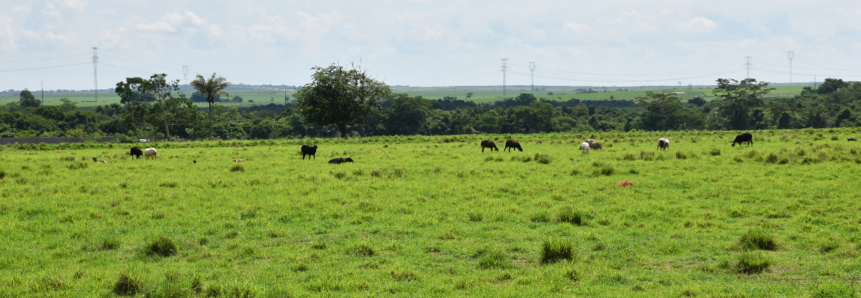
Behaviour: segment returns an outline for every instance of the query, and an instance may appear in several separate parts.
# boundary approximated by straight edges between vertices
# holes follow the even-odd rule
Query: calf
[[[352,164],[353,160],[349,157],[345,158],[337,158],[329,160],[328,163],[334,164],[338,164],[346,162],[351,162]]]
[[[316,155],[317,145],[311,146],[306,145],[302,145],[301,149],[303,160],[304,160],[306,155],[308,155],[309,157],[313,156],[315,160],[316,159]]]
[[[144,151],[145,158],[148,159],[157,159],[157,150],[154,148],[146,148]]]
[[[517,140],[507,140],[506,142],[504,151],[508,150],[509,153],[512,149],[517,149],[522,152],[523,150],[520,144]]]
[[[498,152],[498,148],[493,141],[489,140],[485,140],[481,141],[482,152],[484,152],[485,147],[486,148],[490,148],[491,153],[494,149]]]
[[[136,147],[132,147],[130,151],[130,156],[133,156],[133,158],[135,157],[139,159],[143,154],[143,152],[139,147],[135,146]]]
[[[665,150],[669,148],[670,142],[668,139],[664,138],[659,138],[658,147],[658,149],[662,149]]]
[[[583,152],[583,154],[588,154],[588,153],[590,149],[590,143],[586,142],[584,142],[581,144],[581,148]]]
[[[735,146],[736,143],[740,144],[740,145],[746,142],[750,145],[752,145],[752,134],[750,133],[745,133],[737,136],[736,137],[733,142],[731,146]]]

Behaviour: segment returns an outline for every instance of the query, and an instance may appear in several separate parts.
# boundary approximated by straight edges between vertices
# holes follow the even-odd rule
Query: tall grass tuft
[[[243,166],[239,165],[235,165],[230,168],[231,173],[232,172],[245,172],[245,168]]]
[[[174,255],[177,253],[177,249],[176,245],[170,238],[164,237],[159,237],[151,242],[144,248],[144,252],[148,255],[157,255],[165,257]]]
[[[776,163],[779,161],[779,157],[774,153],[772,152],[767,154],[764,160],[765,163]]]
[[[563,260],[573,260],[574,258],[573,245],[569,242],[561,240],[545,240],[543,243],[541,253],[541,263],[543,264],[554,263]]]
[[[608,165],[604,165],[596,169],[593,173],[594,176],[599,176],[603,175],[606,176],[610,176],[614,174],[615,170],[612,166]]]
[[[374,249],[370,246],[366,244],[355,245],[350,251],[350,254],[357,256],[373,256],[375,253]]]
[[[568,223],[580,226],[585,223],[584,216],[581,212],[575,211],[571,208],[564,208],[558,215],[558,221]]]
[[[482,255],[479,261],[479,268],[484,269],[503,269],[511,267],[511,262],[506,258],[504,254],[498,251],[491,251],[483,254]]]
[[[119,296],[134,296],[142,290],[142,283],[139,278],[131,274],[127,273],[121,273],[119,277],[114,284],[112,291],[115,294]]]
[[[716,148],[714,148],[708,153],[713,156],[717,156],[721,155],[721,153],[720,149]]]
[[[682,151],[678,151],[675,153],[675,157],[678,159],[687,159],[687,155]]]
[[[749,250],[755,250],[759,249],[764,250],[768,250],[772,251],[777,249],[777,245],[773,237],[764,233],[763,231],[759,230],[750,230],[739,239],[739,243],[742,249]]]
[[[539,163],[543,164],[547,164],[550,163],[551,160],[549,155],[548,154],[544,154],[536,153],[534,157],[534,160]]]
[[[743,252],[738,258],[735,268],[739,273],[751,274],[755,274],[763,272],[770,267],[771,263],[767,256],[760,252]]]

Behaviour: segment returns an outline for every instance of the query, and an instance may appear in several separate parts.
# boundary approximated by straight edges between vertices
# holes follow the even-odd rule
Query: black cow
[[[752,134],[750,133],[745,133],[737,136],[732,143],[732,146],[735,146],[736,143],[741,144],[745,143],[746,142],[750,145],[752,145]]]
[[[313,156],[315,160],[316,158],[316,153],[317,147],[315,144],[314,146],[302,145],[301,150],[303,156],[303,160],[304,160],[306,155]]]
[[[850,137],[846,139],[849,141],[857,141],[857,139],[855,138]]]
[[[498,152],[498,148],[493,141],[489,140],[485,140],[481,141],[482,152],[484,152],[485,147],[486,148],[490,148],[491,153],[494,149]]]
[[[345,158],[337,158],[329,160],[328,164],[329,163],[334,164],[338,164],[346,162],[351,162],[352,164],[353,160],[349,157]]]
[[[139,159],[143,154],[143,152],[139,147],[135,146],[136,147],[132,147],[130,151],[130,155]]]
[[[522,152],[523,150],[520,144],[517,140],[507,140],[503,151],[509,150],[507,151],[509,152],[514,149],[517,149]]]

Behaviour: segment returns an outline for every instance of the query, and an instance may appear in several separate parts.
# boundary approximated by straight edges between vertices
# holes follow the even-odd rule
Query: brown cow
[[[517,140],[512,140],[510,139],[506,141],[506,143],[504,151],[508,150],[509,152],[513,149],[517,149],[522,152],[523,150],[520,144]]]
[[[494,149],[498,152],[498,148],[493,141],[489,140],[485,140],[481,141],[482,152],[484,152],[485,147],[486,148],[490,148],[491,153]]]
[[[603,151],[604,151],[604,149],[600,143],[596,141],[589,139],[586,140],[586,141],[591,149],[599,149]]]

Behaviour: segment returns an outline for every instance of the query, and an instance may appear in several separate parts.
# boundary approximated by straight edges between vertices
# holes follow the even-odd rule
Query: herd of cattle
[[[130,152],[130,156],[138,158],[142,155],[148,158],[157,159],[157,150],[154,148],[147,148],[142,150],[138,147],[133,147]],[[596,149],[605,150],[599,142],[589,139],[580,144],[583,154],[588,154],[591,149]],[[730,146],[738,144],[748,143],[749,146],[753,144],[752,139],[752,133],[744,133],[735,137]],[[307,155],[309,160],[313,157],[316,159],[317,146],[302,145],[301,150],[303,161]],[[521,144],[516,140],[506,140],[504,151],[510,151],[516,149],[523,152]],[[484,140],[480,142],[482,153],[486,149],[500,151],[493,140]],[[657,150],[665,150],[669,149],[670,142],[668,138],[658,138]],[[335,164],[339,164],[347,162],[353,162],[350,156],[345,158],[336,158],[329,160],[329,163]],[[849,137],[847,141],[857,141],[856,139]],[[94,157],[93,160],[99,162],[105,162]],[[234,161],[246,161],[243,159],[234,159]]]

